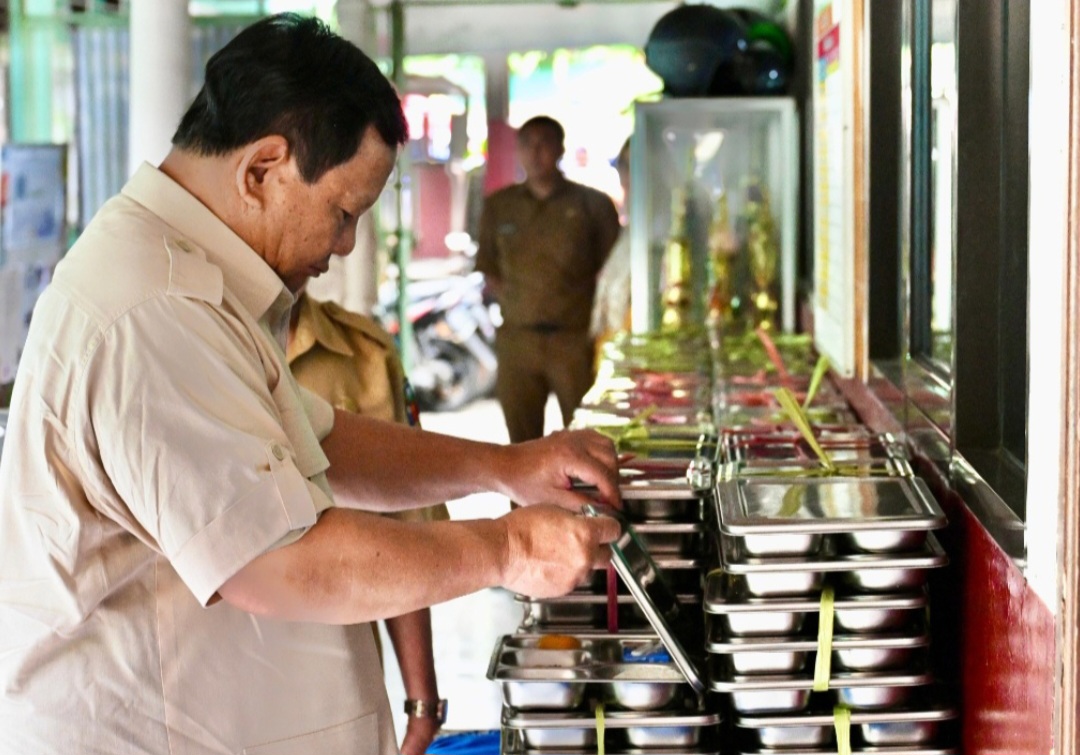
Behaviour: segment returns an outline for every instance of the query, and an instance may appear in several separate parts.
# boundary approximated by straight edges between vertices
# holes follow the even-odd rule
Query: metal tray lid
[[[791,572],[842,572],[873,569],[900,569],[904,570],[938,568],[948,564],[948,557],[933,535],[928,535],[922,549],[913,553],[885,554],[868,553],[836,554],[827,550],[821,554],[812,556],[748,557],[742,551],[741,544],[735,539],[721,538],[721,558],[724,570],[730,574],[745,574]]]
[[[800,690],[812,690],[814,686],[813,669],[802,674],[780,675],[765,674],[747,675],[737,675],[731,666],[729,656],[713,654],[711,662],[710,686],[713,691],[722,692]],[[829,689],[865,687],[896,687],[927,686],[933,683],[933,676],[929,671],[890,670],[874,672],[854,672],[838,671],[834,669],[829,681]]]
[[[514,600],[519,603],[540,604],[576,605],[586,604],[590,605],[607,603],[609,599],[605,593],[583,592],[575,591],[559,597],[538,598],[519,594],[514,594]],[[697,606],[701,603],[701,594],[678,594],[672,593],[672,597],[676,604]],[[615,601],[621,605],[641,602],[634,595],[618,594]]]
[[[840,473],[824,468],[818,460],[799,460],[750,462],[735,460],[720,464],[716,477],[720,483],[748,478],[780,477],[788,481],[790,490],[791,483],[799,484],[824,478],[832,479],[843,478],[861,480],[867,478],[894,477],[913,478],[913,471],[908,461],[898,458],[880,458],[849,461],[836,461]],[[806,494],[803,490],[799,495],[805,498]],[[784,504],[791,503],[785,499]],[[801,502],[795,501],[796,506]]]
[[[669,584],[663,573],[644,546],[627,519],[618,511],[587,504],[582,508],[585,514],[591,516],[610,515],[620,522],[623,534],[610,545],[612,552],[612,563],[651,625],[663,642],[678,667],[694,690],[700,694],[705,688],[701,671],[701,653],[704,647],[704,624],[691,616]]]
[[[716,485],[717,508],[721,531],[731,535],[806,532],[838,533],[876,529],[938,529],[946,524],[945,516],[922,479],[901,477],[853,478],[837,477],[811,478],[772,477],[763,476],[720,481]]]
[[[792,652],[815,651],[820,647],[816,637],[789,637],[785,638],[765,637],[731,637],[721,639],[709,638],[706,643],[706,650],[710,653],[721,655],[748,652]],[[867,650],[916,648],[928,646],[930,641],[929,635],[920,627],[910,633],[873,634],[837,634],[832,637],[831,646],[834,650],[846,650],[863,649]]]
[[[851,724],[895,723],[951,720],[959,717],[956,707],[939,704],[934,704],[924,707],[897,708],[886,710],[850,710]],[[812,708],[797,713],[783,714],[771,713],[767,715],[737,715],[732,719],[735,726],[747,728],[759,728],[765,726],[792,727],[801,726],[832,726],[834,722],[833,710],[816,710]]]
[[[722,721],[719,713],[712,712],[654,711],[649,712],[627,711],[607,711],[604,716],[604,724],[606,728],[658,727],[672,727],[676,726],[699,727],[717,725]],[[518,729],[591,728],[596,727],[596,718],[594,714],[586,712],[542,711],[522,711],[503,707],[502,722],[503,727]]]
[[[711,614],[778,612],[803,613],[817,613],[820,609],[819,597],[756,597],[734,587],[723,570],[717,569],[710,572],[706,577],[703,606],[705,612]],[[874,594],[858,593],[849,595],[837,594],[834,601],[834,610],[857,609],[899,610],[920,609],[926,606],[928,601],[925,589],[914,592]]]

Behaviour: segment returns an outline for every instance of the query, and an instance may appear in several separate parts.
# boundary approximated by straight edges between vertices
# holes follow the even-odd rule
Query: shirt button
[[[278,444],[274,443],[271,448],[274,457],[280,461],[284,459],[285,453],[282,447]]]

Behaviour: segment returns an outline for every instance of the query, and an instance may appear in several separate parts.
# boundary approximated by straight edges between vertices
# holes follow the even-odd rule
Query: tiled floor
[[[448,718],[444,731],[485,730],[498,728],[501,709],[501,693],[498,686],[486,678],[486,670],[497,639],[502,635],[513,632],[521,620],[521,611],[509,592],[492,588],[432,607],[433,647],[440,694],[449,701]],[[482,400],[456,412],[424,414],[422,424],[427,429],[477,440],[506,443],[507,437],[500,408],[494,400]],[[507,498],[493,494],[480,494],[447,503],[451,517],[457,519],[496,517],[510,510]],[[405,717],[401,711],[405,697],[397,665],[392,653],[388,653],[386,659],[386,684],[399,735],[404,731]],[[553,399],[548,403],[546,426],[548,432],[563,427],[557,406]],[[383,631],[384,648],[391,646]]]

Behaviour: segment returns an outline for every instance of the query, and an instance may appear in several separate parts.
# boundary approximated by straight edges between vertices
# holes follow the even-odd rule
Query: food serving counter
[[[744,339],[731,349],[713,335],[684,333],[626,336],[609,344],[596,381],[571,424],[596,429],[612,438],[621,454],[622,513],[588,506],[586,514],[617,516],[624,533],[612,546],[612,562],[561,599],[517,597],[524,615],[518,632],[498,640],[487,674],[503,688],[502,745],[504,753],[526,755],[674,755],[880,753],[895,755],[952,755],[957,715],[930,668],[927,574],[949,560],[934,535],[946,519],[924,483],[913,475],[902,445],[889,436],[872,435],[839,399],[805,343],[792,339],[769,351],[790,357],[791,368],[756,357]]]

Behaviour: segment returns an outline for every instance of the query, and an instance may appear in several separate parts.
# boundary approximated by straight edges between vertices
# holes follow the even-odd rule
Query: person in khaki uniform
[[[494,192],[485,202],[480,223],[476,264],[501,307],[503,322],[495,337],[498,366],[496,390],[512,443],[542,437],[545,405],[551,392],[557,397],[565,426],[593,381],[593,339],[589,330],[598,275],[620,231],[617,209],[606,194],[566,179],[557,166],[564,152],[564,132],[558,121],[542,115],[526,121],[518,131],[517,157],[525,172],[525,182]]]
[[[317,301],[302,290],[292,310],[286,354],[290,369],[299,384],[323,398],[336,408],[387,421],[412,424],[410,409],[406,405],[405,375],[391,337],[373,318],[349,311],[331,301]],[[407,730],[401,745],[401,755],[423,755],[445,720],[446,701],[439,698],[433,655],[430,609],[423,608],[405,615],[386,618],[385,624],[397,658],[406,694]],[[387,514],[402,521],[446,521],[450,517],[444,504]],[[378,633],[372,630],[378,647]]]
[[[463,440],[335,409],[292,378],[284,353],[290,309],[304,283],[354,247],[357,220],[381,195],[407,131],[399,97],[373,61],[315,19],[283,13],[252,24],[209,60],[204,86],[184,116],[161,166],[143,165],[94,218],[59,265],[35,309],[13,389],[0,477],[0,755],[237,755],[396,755],[397,742],[369,623],[492,586],[537,596],[564,595],[609,557],[618,522],[579,515],[586,497],[568,487],[574,477],[598,486],[603,500],[619,505],[615,450],[597,433],[569,432],[529,443],[503,446]],[[402,522],[374,514],[433,504],[491,490],[531,505],[487,521]]]

